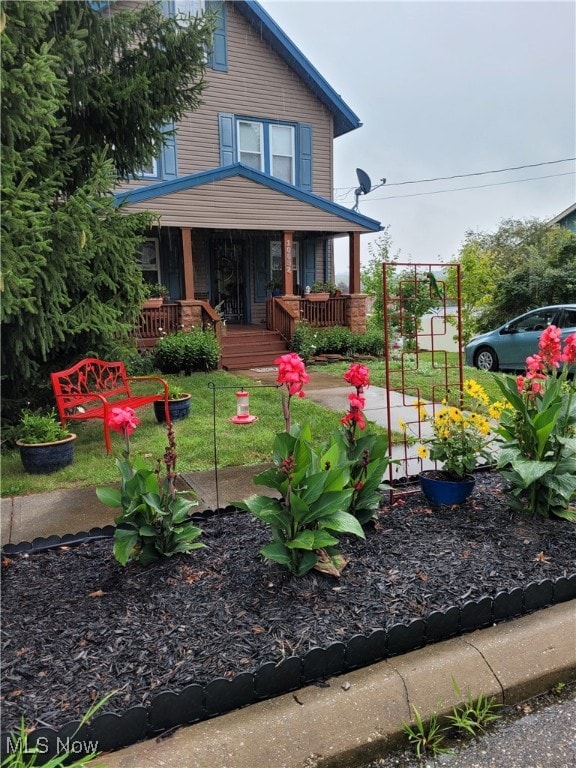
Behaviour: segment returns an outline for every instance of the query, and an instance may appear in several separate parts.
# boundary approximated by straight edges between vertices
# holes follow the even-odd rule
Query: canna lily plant
[[[112,409],[108,422],[110,427],[124,436],[125,446],[122,459],[115,460],[121,475],[121,488],[98,488],[95,493],[103,504],[123,510],[115,520],[116,526],[113,549],[114,556],[121,565],[126,565],[130,559],[145,566],[162,557],[169,557],[177,553],[186,553],[206,545],[196,541],[202,532],[189,519],[190,509],[198,503],[185,497],[175,488],[177,455],[173,428],[168,426],[168,443],[163,458],[158,460],[156,470],[150,470],[141,457],[130,458],[130,436],[140,422],[133,409],[117,407]]]
[[[277,385],[282,388],[282,400],[286,431],[276,435],[273,447],[273,467],[255,476],[254,483],[276,489],[282,497],[256,496],[236,504],[270,526],[273,540],[259,551],[264,557],[289,569],[294,575],[301,576],[315,568],[338,577],[346,562],[339,550],[338,534],[351,533],[364,538],[364,532],[358,520],[348,511],[354,492],[351,482],[350,463],[342,458],[341,446],[334,442],[327,446],[313,447],[310,425],[291,425],[290,401],[294,396],[305,397],[304,388],[309,379],[302,360],[296,353],[282,355],[275,362],[278,367]]]
[[[507,502],[513,508],[544,516],[554,516],[576,521],[576,393],[574,381],[569,379],[569,367],[576,363],[576,333],[567,337],[562,350],[561,329],[550,325],[540,336],[538,353],[526,359],[525,375],[495,379],[510,407],[503,411],[497,431],[502,447],[498,462],[499,469],[510,485]]]

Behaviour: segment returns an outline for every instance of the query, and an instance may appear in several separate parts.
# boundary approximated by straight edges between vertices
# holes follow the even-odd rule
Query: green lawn
[[[276,387],[259,387],[251,380],[223,372],[195,374],[189,377],[166,376],[169,381],[192,394],[190,418],[174,423],[178,456],[178,471],[183,472],[211,469],[214,465],[213,416],[213,397],[216,403],[216,435],[219,466],[251,465],[270,460],[275,433],[284,430],[280,393]],[[29,475],[23,471],[17,450],[3,453],[1,496],[18,495],[59,489],[99,485],[118,481],[118,471],[113,460],[123,452],[123,438],[113,432],[113,452],[108,456],[105,452],[101,422],[96,420],[72,425],[78,436],[75,446],[75,458],[72,466],[51,475]],[[163,454],[166,443],[166,428],[156,422],[152,406],[137,409],[142,422],[131,437],[132,453],[144,456],[152,468]],[[304,399],[294,398],[292,402],[293,423],[309,421],[315,440],[325,439],[329,432],[339,425],[341,414]],[[419,353],[418,369],[406,372],[406,385],[419,388],[421,398],[431,399],[434,385],[442,381],[441,372],[432,363],[430,353]],[[236,401],[235,392],[244,387],[250,387],[250,411],[260,419],[251,426],[234,426],[227,419],[235,413]],[[465,378],[473,378],[484,386],[492,400],[498,399],[499,391],[492,375],[466,367]],[[384,386],[384,361],[369,361],[373,385]],[[318,370],[341,378],[350,363],[342,362],[327,365]],[[448,354],[449,365],[457,366],[457,354]],[[209,387],[210,382],[217,386],[215,390]],[[394,387],[399,382],[395,373]]]
[[[219,466],[251,465],[271,460],[272,446],[275,434],[284,429],[280,391],[275,387],[259,387],[251,380],[222,372],[194,375],[187,377],[165,376],[169,381],[192,393],[190,417],[174,423],[178,457],[177,469],[181,472],[210,469],[214,466],[213,415],[213,396],[216,401],[216,432]],[[72,424],[71,428],[78,436],[75,445],[75,457],[72,465],[51,475],[29,475],[23,471],[17,450],[3,453],[1,495],[6,496],[117,482],[119,477],[113,458],[121,456],[124,444],[120,434],[112,433],[113,453],[106,455],[101,420]],[[163,455],[166,444],[166,428],[156,422],[152,405],[137,410],[141,423],[131,436],[132,453],[144,456],[151,466]],[[292,402],[293,422],[309,421],[314,437],[319,440],[325,438],[330,431],[338,425],[341,414],[313,403],[307,399],[294,398]],[[236,404],[235,392],[247,385],[250,389],[250,411],[260,419],[250,426],[234,426],[227,419],[235,414]],[[217,390],[210,389],[209,383],[216,384]]]

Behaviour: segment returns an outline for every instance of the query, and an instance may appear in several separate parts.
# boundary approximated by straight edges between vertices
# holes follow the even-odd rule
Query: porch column
[[[360,268],[360,232],[349,232],[349,294],[359,294],[361,291]]]
[[[193,300],[195,295],[194,286],[193,264],[192,243],[192,230],[189,228],[181,228],[183,263],[183,291],[185,300]]]
[[[293,263],[293,232],[283,232],[282,239],[282,291],[284,295],[293,295],[294,288],[293,279],[293,273],[292,269]]]

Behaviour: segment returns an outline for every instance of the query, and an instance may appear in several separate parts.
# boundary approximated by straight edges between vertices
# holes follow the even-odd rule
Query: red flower
[[[365,430],[366,424],[362,411],[354,409],[346,413],[341,419],[341,423],[348,427],[357,424],[361,430]]]
[[[368,387],[370,383],[370,373],[367,367],[361,364],[352,364],[347,372],[343,376],[344,380],[361,391],[364,387]]]
[[[304,398],[303,386],[308,382],[310,377],[306,372],[303,360],[295,353],[288,353],[276,359],[274,362],[278,367],[277,383],[281,385],[285,384],[288,392],[290,396],[297,395]]]
[[[551,367],[558,367],[559,362],[561,355],[561,329],[551,325],[544,330],[540,337],[539,346],[544,362]]]
[[[133,409],[128,407],[124,408],[118,407],[112,408],[112,410],[107,419],[108,426],[115,431],[128,436],[131,434],[140,422]]]
[[[565,340],[565,344],[563,353],[560,358],[561,361],[569,364],[570,365],[576,363],[576,333],[568,336]]]
[[[350,410],[356,409],[363,410],[365,406],[365,398],[357,394],[349,394],[348,398],[350,402]]]

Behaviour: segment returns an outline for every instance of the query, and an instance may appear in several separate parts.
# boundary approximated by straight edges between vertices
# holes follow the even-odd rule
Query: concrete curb
[[[328,688],[312,686],[180,730],[168,737],[149,740],[98,759],[101,768],[151,768],[158,765],[167,768],[222,768],[354,768],[378,757],[398,743],[402,737],[402,722],[408,720],[414,706],[424,718],[432,712],[447,713],[464,698],[485,695],[507,704],[513,704],[549,690],[556,682],[566,682],[576,678],[576,600],[545,609],[533,614],[415,651],[330,680]],[[459,698],[453,690],[453,677],[462,691]]]

